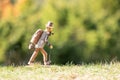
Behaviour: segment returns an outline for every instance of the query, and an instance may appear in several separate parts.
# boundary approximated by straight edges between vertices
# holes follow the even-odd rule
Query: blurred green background
[[[116,60],[120,61],[120,0],[0,0],[0,63],[11,64],[22,64],[26,63],[29,59],[33,51],[29,50],[28,49],[29,42],[31,38],[31,37],[36,30],[40,28],[43,29],[45,28],[45,25],[49,20],[54,22],[54,32],[55,34],[49,38],[50,42],[53,44],[54,48],[55,49],[51,50],[46,46],[45,45],[45,49],[50,55],[51,53],[51,59],[53,64],[64,64],[69,63],[80,64],[84,62],[86,63],[93,62],[110,62]],[[42,58],[41,54],[39,54],[36,60],[40,61],[41,57]]]

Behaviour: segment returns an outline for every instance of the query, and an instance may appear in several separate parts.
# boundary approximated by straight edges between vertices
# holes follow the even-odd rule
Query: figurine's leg
[[[35,50],[32,55],[28,63],[29,64],[33,63],[33,62],[38,54],[39,50],[40,49],[35,49]]]
[[[45,65],[49,64],[47,62],[47,53],[42,47],[40,50],[43,56],[44,65]]]

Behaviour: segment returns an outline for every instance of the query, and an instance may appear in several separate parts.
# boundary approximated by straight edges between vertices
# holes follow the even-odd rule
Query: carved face
[[[53,30],[53,28],[49,27],[47,27],[47,30],[50,32],[54,31]]]

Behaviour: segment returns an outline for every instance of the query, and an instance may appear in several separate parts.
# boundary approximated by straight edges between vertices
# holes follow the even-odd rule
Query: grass
[[[120,78],[120,63],[118,62],[114,63],[106,64],[90,64],[74,65],[62,65],[64,66],[53,65],[45,67],[45,66],[37,64],[34,65],[34,67],[18,66],[20,67],[6,66],[2,67],[1,65],[0,70],[0,80],[119,80]]]

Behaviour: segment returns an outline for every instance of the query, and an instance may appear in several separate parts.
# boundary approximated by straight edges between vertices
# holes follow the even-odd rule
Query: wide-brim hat
[[[47,28],[55,28],[53,26],[53,22],[49,21],[48,22],[46,25]]]

